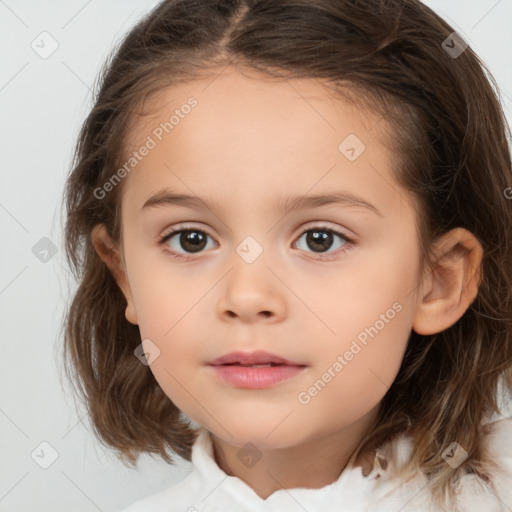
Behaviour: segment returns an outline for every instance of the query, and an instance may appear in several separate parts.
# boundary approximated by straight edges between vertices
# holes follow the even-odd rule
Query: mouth
[[[207,363],[214,366],[227,365],[254,366],[278,366],[282,365],[291,366],[306,366],[305,364],[298,362],[289,360],[275,354],[261,350],[251,352],[243,352],[239,351],[230,353],[217,358]]]
[[[255,364],[243,364],[236,362],[238,363],[226,363],[219,366],[239,366],[243,367],[262,368],[268,367],[283,366],[290,366],[278,363]]]
[[[279,383],[292,377],[300,374],[304,371],[307,365],[285,359],[279,356],[263,351],[248,353],[237,352],[225,355],[210,362],[208,366],[212,368],[216,376],[226,383],[237,388],[252,389],[260,389],[272,387]]]

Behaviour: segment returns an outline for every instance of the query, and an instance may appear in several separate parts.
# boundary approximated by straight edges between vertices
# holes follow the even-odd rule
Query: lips
[[[299,362],[291,361],[266,351],[261,350],[248,353],[239,351],[230,353],[217,358],[209,362],[208,365],[217,366],[226,365],[233,365],[257,367],[286,366],[295,366],[304,367],[305,365]]]
[[[298,376],[307,371],[306,367],[307,365],[292,361],[268,352],[259,350],[251,353],[245,352],[233,352],[213,360],[207,364],[216,376],[224,382],[236,388],[258,390],[272,387],[295,376]]]

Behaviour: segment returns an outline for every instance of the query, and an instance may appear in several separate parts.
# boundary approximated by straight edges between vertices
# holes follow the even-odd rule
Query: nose
[[[221,319],[227,321],[237,320],[246,323],[255,323],[263,320],[272,323],[281,321],[286,316],[287,304],[283,285],[270,269],[266,265],[262,257],[250,264],[242,260],[235,262],[232,269],[225,278],[218,302],[218,314]]]

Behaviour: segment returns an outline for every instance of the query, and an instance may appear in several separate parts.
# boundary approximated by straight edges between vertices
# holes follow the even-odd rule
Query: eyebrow
[[[353,194],[347,191],[337,191],[325,194],[304,196],[288,196],[281,199],[277,204],[275,210],[280,213],[294,211],[302,209],[313,208],[334,204],[361,207],[371,211],[380,217],[384,217],[377,207],[364,199]],[[213,210],[220,209],[220,203],[185,194],[175,193],[169,190],[163,190],[148,198],[141,209],[142,212],[150,209],[171,206],[183,206],[193,209],[206,210],[204,209]]]

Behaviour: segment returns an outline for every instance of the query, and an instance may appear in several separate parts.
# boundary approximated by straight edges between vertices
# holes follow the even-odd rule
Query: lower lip
[[[270,387],[282,381],[292,377],[302,372],[306,366],[295,366],[283,365],[267,367],[254,367],[235,365],[217,365],[219,366],[210,365],[214,370],[218,376],[226,382],[236,387],[250,389],[260,389]]]

